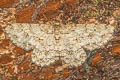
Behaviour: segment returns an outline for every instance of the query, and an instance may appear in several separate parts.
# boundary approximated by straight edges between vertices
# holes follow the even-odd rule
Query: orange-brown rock
[[[49,0],[46,4],[46,8],[44,5],[40,7],[40,10],[37,15],[36,13],[36,17],[37,16],[34,21],[38,20],[42,20],[41,19],[46,21],[47,20],[54,18],[56,18],[56,15],[57,17],[60,13],[59,9],[60,10],[61,9],[66,12],[64,12],[62,13],[66,13],[67,10],[67,12],[68,12],[72,10],[73,12],[76,8],[77,7],[73,4],[79,1],[77,0],[65,0],[65,3],[67,6],[68,4],[68,8],[67,9],[63,9],[65,7],[62,6],[64,3],[61,3],[61,0],[54,0],[56,1]],[[17,10],[16,15],[16,22],[20,23],[20,22],[24,23],[22,22],[26,23],[31,21],[34,10],[35,12],[35,8],[32,4],[31,6],[25,7],[24,6],[23,10]],[[38,2],[37,5],[40,5]]]
[[[56,74],[54,73],[54,69],[48,68],[44,68],[42,73],[44,74],[45,80],[51,80],[55,78],[56,78]]]
[[[30,61],[26,61],[25,63],[24,61],[23,68],[24,70],[28,70],[30,67]]]
[[[66,77],[69,75],[69,71],[66,69],[64,69],[63,72],[63,76]]]
[[[79,1],[80,0],[65,0],[65,2],[71,4]]]
[[[14,72],[14,67],[10,65],[8,68],[8,73],[10,73],[12,75]]]
[[[76,9],[76,5],[74,3],[78,2],[78,0],[64,0],[66,1],[62,3],[61,0],[54,0],[56,1],[49,0],[51,1],[48,1],[45,8],[44,7],[39,11],[39,15],[37,16],[37,20],[41,20],[39,19],[45,20],[55,18],[60,14],[60,11],[58,10],[62,10],[64,14],[65,13],[70,11],[74,11]],[[62,5],[64,5],[65,2],[66,7],[65,9],[65,6]],[[68,14],[69,14],[69,13],[68,12]]]
[[[46,72],[45,79],[46,80],[51,80],[55,78],[56,76],[56,74],[51,73],[53,72],[48,72],[47,74]]]
[[[9,46],[10,42],[10,40],[8,39],[4,39],[2,42],[1,44],[0,42],[0,46],[3,47]]]
[[[18,2],[18,0],[0,0],[0,8],[8,8],[12,7],[12,5]]]
[[[30,61],[26,60],[26,61],[19,65],[18,67],[19,71],[23,71],[31,69],[30,68]]]
[[[16,56],[25,55],[26,51],[21,48],[20,48],[16,46],[13,50],[14,53],[15,51],[16,55]]]
[[[2,29],[1,31],[0,29],[0,38],[1,40],[5,39],[5,34]]]
[[[92,66],[101,66],[101,61],[102,59],[99,53],[97,52],[92,61]]]
[[[60,0],[55,0],[57,1],[48,1],[46,5],[46,9],[44,6],[38,13],[40,14],[37,16],[37,20],[43,19],[43,20],[55,17],[56,16],[59,14],[58,10],[61,6]]]
[[[65,1],[70,7],[72,11],[76,9],[78,7],[74,4],[80,1],[78,0],[65,0]]]
[[[7,64],[13,61],[13,59],[10,55],[4,54],[5,55],[0,55],[0,64]]]
[[[0,47],[0,54],[6,54],[10,53],[9,50],[4,48]]]
[[[112,54],[116,55],[120,55],[120,45],[116,45],[112,47],[111,52]]]
[[[29,74],[31,73],[27,74],[24,74],[23,76],[24,80],[36,80],[34,76],[34,74]]]
[[[1,28],[0,31],[0,36],[3,34],[3,30]]]
[[[25,7],[22,9],[16,11],[16,16],[15,14],[16,20],[16,22],[19,23],[27,23],[31,21],[31,18],[33,14],[35,8],[32,4],[31,6]]]

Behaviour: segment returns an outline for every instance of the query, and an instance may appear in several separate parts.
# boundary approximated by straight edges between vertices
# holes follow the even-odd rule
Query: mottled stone
[[[16,11],[16,16],[15,14],[16,18],[16,22],[19,23],[27,23],[31,21],[33,13],[35,9],[35,6],[31,5],[31,6],[26,7],[22,9]]]
[[[0,64],[7,64],[13,61],[13,59],[10,55],[4,54],[5,55],[0,55]]]
[[[18,2],[20,0],[1,0],[0,3],[0,8],[11,8],[14,4]]]

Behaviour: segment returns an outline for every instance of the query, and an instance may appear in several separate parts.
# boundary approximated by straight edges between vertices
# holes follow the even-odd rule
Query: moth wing
[[[55,56],[58,56],[57,52],[53,50],[47,51],[41,51],[38,49],[34,49],[31,56],[32,62],[36,63],[36,64],[41,66],[45,66],[49,65],[53,63],[57,60],[59,60],[59,58]]]
[[[65,31],[69,33],[66,33],[61,35],[65,37],[61,38],[63,39],[67,38],[65,44],[66,42],[67,48],[68,46],[68,51],[72,51],[70,52],[65,52],[64,55],[65,55],[62,59],[64,62],[73,66],[80,65],[84,60],[85,62],[86,57],[86,53],[83,49],[83,47],[86,48],[91,51],[95,49],[99,48],[105,45],[108,41],[108,40],[112,39],[112,34],[114,31],[114,27],[109,25],[101,24],[95,25],[97,24],[86,24],[88,25],[82,24],[78,24],[74,25],[69,29],[68,30],[66,25]],[[70,24],[69,26],[71,26]],[[62,55],[62,52],[61,53]]]
[[[43,29],[45,28],[41,28],[45,26],[44,25],[40,26],[39,24],[29,24],[23,23],[25,24],[17,23],[15,24],[8,25],[5,29],[6,34],[7,33],[9,38],[13,41],[13,43],[22,48],[26,50],[34,49],[32,48],[34,47],[35,49],[36,45],[38,48],[38,46],[42,48],[41,49],[43,48],[44,44],[43,45],[42,44],[43,41],[43,44],[46,38],[47,34],[45,31],[47,31]]]

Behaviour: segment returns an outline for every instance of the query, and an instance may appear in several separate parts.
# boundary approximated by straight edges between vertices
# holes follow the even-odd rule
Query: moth
[[[104,46],[107,42],[113,38],[114,26],[103,24],[76,24],[58,25],[40,24],[19,23],[18,23],[13,24],[9,25],[5,28],[5,31],[12,42],[19,47],[26,50],[27,51],[33,49],[31,57],[32,62],[40,66],[46,66],[51,64],[60,59],[62,60],[63,64],[67,64],[70,66],[77,66],[81,65],[85,61],[87,57],[86,53],[83,48],[83,47],[86,48],[91,51],[97,48],[100,48]]]

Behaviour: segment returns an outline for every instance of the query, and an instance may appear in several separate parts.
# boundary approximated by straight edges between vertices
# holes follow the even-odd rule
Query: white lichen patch
[[[88,49],[89,50],[94,50],[94,49],[103,47],[109,40],[113,38],[114,27],[110,25],[102,24],[96,24],[98,25],[92,24],[86,24],[88,25],[82,24],[78,24],[60,25],[62,26],[56,25],[38,24],[23,24],[17,23],[15,24],[9,25],[5,30],[9,37],[13,42],[13,43],[22,48],[26,50],[30,50],[33,49],[32,56],[31,54],[32,62],[33,62],[38,65],[42,66],[49,65],[53,63],[57,60],[61,59],[65,65],[66,64],[67,64],[71,66],[76,66],[80,65],[85,61],[87,57],[86,53],[83,48],[83,47]]]

